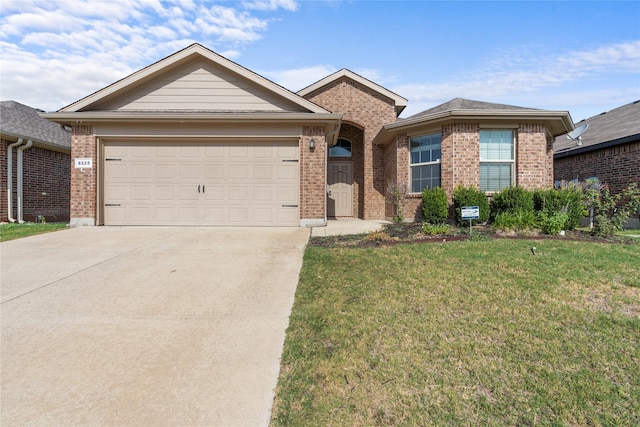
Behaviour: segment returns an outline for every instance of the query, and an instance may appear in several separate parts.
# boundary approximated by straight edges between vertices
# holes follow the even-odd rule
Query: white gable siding
[[[178,69],[172,70],[121,96],[106,101],[91,109],[131,111],[226,111],[234,112],[251,111],[270,112],[305,111],[299,106],[270,92],[246,79],[208,62],[200,60],[186,64]]]

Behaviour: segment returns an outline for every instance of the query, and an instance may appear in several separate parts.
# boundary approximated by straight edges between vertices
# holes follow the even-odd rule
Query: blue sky
[[[196,41],[295,92],[339,69],[348,68],[410,100],[403,118],[457,97],[529,107],[570,111],[575,122],[640,99],[640,1],[475,1],[305,1],[281,0],[237,1],[160,0],[3,0],[0,6],[0,99],[12,100],[53,112]]]

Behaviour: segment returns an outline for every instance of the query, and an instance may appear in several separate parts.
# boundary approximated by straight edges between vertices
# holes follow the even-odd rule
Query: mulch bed
[[[400,244],[435,243],[443,243],[466,240],[470,239],[468,229],[451,227],[449,234],[427,235],[422,233],[422,223],[395,223],[384,226],[383,231],[366,234],[338,236],[312,237],[309,242],[309,246],[322,247],[344,247],[365,248],[370,247],[393,246]],[[555,236],[536,233],[528,233],[520,234],[513,232],[499,232],[488,226],[478,225],[473,227],[473,239],[479,240],[504,239],[553,240],[592,242],[596,243],[629,244],[637,243],[634,239],[618,237],[604,238],[594,236],[587,232],[577,230],[569,231],[563,236]]]

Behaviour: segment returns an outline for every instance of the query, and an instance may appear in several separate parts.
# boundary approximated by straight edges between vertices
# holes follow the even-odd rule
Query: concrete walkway
[[[389,221],[375,220],[363,220],[355,218],[340,218],[338,219],[332,219],[328,221],[327,226],[319,227],[313,227],[311,234],[313,236],[331,236],[355,234],[369,233],[375,231],[380,230],[384,224],[389,224]]]
[[[284,338],[309,230],[296,228],[148,228],[85,227],[1,243],[1,425],[94,426],[268,426]]]

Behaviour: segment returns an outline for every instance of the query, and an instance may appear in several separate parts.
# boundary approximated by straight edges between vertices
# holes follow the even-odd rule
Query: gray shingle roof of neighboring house
[[[640,140],[640,100],[636,101],[589,118],[576,123],[576,128],[585,124],[589,124],[589,126],[582,136],[582,145],[578,146],[576,141],[568,139],[565,135],[557,137],[554,144],[554,158],[565,157],[633,141]]]
[[[491,103],[479,101],[460,98],[456,98],[447,102],[408,117],[413,118],[440,112],[455,110],[528,110],[539,111],[538,109],[528,108],[501,104]]]
[[[70,152],[71,142],[71,132],[65,130],[58,124],[43,118],[39,115],[40,111],[31,107],[24,105],[14,101],[2,101],[0,104],[0,134],[16,139],[21,138],[26,140],[31,139],[35,144],[67,152]]]

